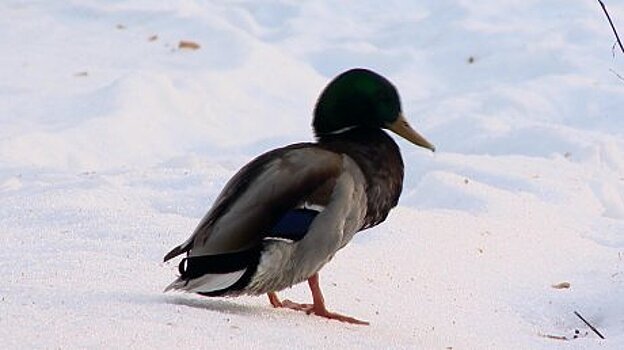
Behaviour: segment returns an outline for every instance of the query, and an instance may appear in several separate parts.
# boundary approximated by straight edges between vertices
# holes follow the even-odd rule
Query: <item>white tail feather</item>
[[[179,278],[169,285],[164,291],[166,292],[170,290],[180,290],[189,292],[204,293],[218,291],[229,287],[236,283],[243,275],[246,271],[246,269],[224,274],[207,274],[197,278],[189,280],[190,281],[179,279]]]

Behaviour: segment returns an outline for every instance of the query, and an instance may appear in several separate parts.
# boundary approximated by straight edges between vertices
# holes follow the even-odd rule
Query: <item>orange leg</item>
[[[283,307],[283,305],[275,292],[269,292],[268,294],[269,300],[272,306],[275,308]]]
[[[319,278],[318,273],[312,276],[307,280],[312,294],[313,304],[302,304],[293,302],[289,300],[280,301],[276,293],[272,292],[268,293],[269,300],[272,306],[277,308],[279,307],[283,307],[299,311],[303,311],[309,314],[313,314],[330,319],[332,319],[348,323],[364,325],[369,325],[368,322],[359,320],[352,317],[331,312],[326,308],[323,295],[322,294],[319,283]]]

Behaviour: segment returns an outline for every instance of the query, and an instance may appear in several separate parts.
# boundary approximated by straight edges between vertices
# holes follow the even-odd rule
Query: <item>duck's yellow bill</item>
[[[387,124],[387,128],[395,133],[400,136],[416,145],[430,150],[435,152],[435,146],[428,141],[411,127],[405,118],[402,113],[401,113],[396,121],[388,125]]]

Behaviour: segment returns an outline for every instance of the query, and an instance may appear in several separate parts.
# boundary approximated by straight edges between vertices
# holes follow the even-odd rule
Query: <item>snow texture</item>
[[[8,0],[0,2],[0,230],[0,348],[5,349],[195,349],[199,348],[264,349],[324,348],[353,349],[623,349],[624,345],[624,81],[624,55],[611,49],[615,39],[597,1],[555,0],[291,1],[287,0],[185,1],[24,1]],[[311,140],[311,111],[321,89],[333,76],[350,67],[368,67],[385,75],[398,86],[408,120],[439,148],[434,155],[398,139],[406,164],[406,183],[400,203],[383,225],[361,233],[321,271],[321,282],[330,308],[371,322],[371,326],[354,326],[269,306],[267,298],[214,299],[161,292],[176,276],[176,263],[161,263],[164,253],[187,238],[231,175],[250,159],[266,150],[293,142]],[[624,30],[624,3],[605,0],[617,25]],[[280,294],[307,303],[311,301],[304,283]],[[602,341],[572,313],[577,310],[607,337]],[[199,49],[179,48],[181,39],[199,44]],[[570,288],[551,287],[569,281]]]

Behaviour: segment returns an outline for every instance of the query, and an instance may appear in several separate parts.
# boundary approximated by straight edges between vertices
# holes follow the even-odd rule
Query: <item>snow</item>
[[[514,349],[620,349],[624,344],[624,125],[620,117],[624,96],[624,55],[611,49],[614,39],[599,5],[593,1],[570,0],[532,1],[457,0],[329,2],[261,1],[9,1],[0,3],[0,126],[0,297],[0,342],[2,349],[59,348],[204,348],[287,349],[295,348]],[[371,322],[371,327],[355,326],[270,307],[266,298],[207,299],[199,296],[161,293],[177,273],[176,263],[161,263],[164,253],[187,238],[231,175],[250,159],[266,150],[293,142],[311,140],[310,114],[321,88],[337,73],[355,66],[369,67],[385,75],[398,86],[408,120],[439,149],[434,156],[399,139],[406,164],[406,182],[401,202],[384,224],[359,234],[321,271],[321,283],[330,308]],[[299,301],[310,301],[306,285],[298,285],[280,295]],[[614,1],[605,2],[618,25],[624,27],[624,4]],[[602,341],[572,313],[578,311],[607,337]],[[199,43],[198,50],[178,49],[181,39]],[[551,287],[569,281],[570,289]]]

